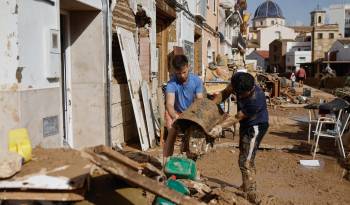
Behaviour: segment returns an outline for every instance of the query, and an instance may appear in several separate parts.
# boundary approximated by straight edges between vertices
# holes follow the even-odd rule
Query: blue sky
[[[309,25],[310,23],[310,12],[316,8],[317,8],[318,3],[319,4],[321,8],[326,8],[330,6],[328,5],[334,4],[345,3],[349,3],[350,5],[350,0],[274,0],[281,8],[285,18],[288,25],[301,25],[299,24]],[[252,15],[251,19],[252,18],[256,9],[261,3],[265,1],[266,0],[247,0],[249,13],[250,12]]]

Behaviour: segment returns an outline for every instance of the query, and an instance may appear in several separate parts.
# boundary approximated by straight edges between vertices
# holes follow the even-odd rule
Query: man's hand
[[[209,135],[211,135],[213,137],[219,137],[221,135],[222,131],[222,126],[220,125],[216,125],[214,128],[213,127],[209,133]]]

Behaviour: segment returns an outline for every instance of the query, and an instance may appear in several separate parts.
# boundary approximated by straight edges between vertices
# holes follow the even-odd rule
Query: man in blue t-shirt
[[[165,163],[168,157],[172,155],[174,150],[174,146],[177,134],[177,130],[172,127],[173,123],[179,116],[183,112],[193,103],[195,99],[199,98],[203,98],[203,83],[199,77],[189,72],[189,66],[187,57],[184,55],[178,55],[173,58],[172,64],[175,70],[175,74],[170,80],[167,85],[166,90],[166,109],[165,116],[166,126],[168,130],[168,135],[164,146],[163,153],[163,162]]]
[[[242,175],[242,179],[243,183],[241,188],[245,193],[248,200],[253,203],[259,203],[260,199],[258,199],[256,191],[255,171],[255,155],[261,142],[269,127],[268,120],[268,113],[265,94],[255,83],[254,77],[248,73],[239,72],[232,76],[230,85],[225,88],[219,95],[214,98],[214,101],[218,104],[226,99],[232,94],[236,94],[237,104],[237,115],[229,117],[223,122],[213,128],[210,133],[214,137],[219,135],[223,128],[229,127],[238,122],[240,123],[239,161],[239,165]]]

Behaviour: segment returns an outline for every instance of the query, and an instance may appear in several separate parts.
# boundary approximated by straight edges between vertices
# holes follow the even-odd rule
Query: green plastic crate
[[[166,163],[164,171],[167,176],[175,175],[176,177],[177,178],[182,179],[186,179],[195,180],[197,176],[197,171],[196,164],[193,160],[183,157],[170,157],[167,163]]]
[[[170,179],[168,181],[167,179],[166,185],[167,187],[180,193],[184,195],[189,195],[190,193],[189,189],[182,183],[176,180]],[[155,205],[174,205],[176,204],[172,202],[163,198],[159,197],[157,197],[155,203]]]

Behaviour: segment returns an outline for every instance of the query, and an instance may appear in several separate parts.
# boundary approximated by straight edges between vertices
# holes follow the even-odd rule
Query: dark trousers
[[[256,183],[255,176],[256,172],[255,163],[255,159],[256,153],[261,142],[269,127],[268,123],[264,123],[257,125],[248,127],[244,127],[240,128],[240,142],[239,147],[240,151],[239,158],[239,165],[242,175],[243,184],[242,187],[244,192],[256,191]]]

